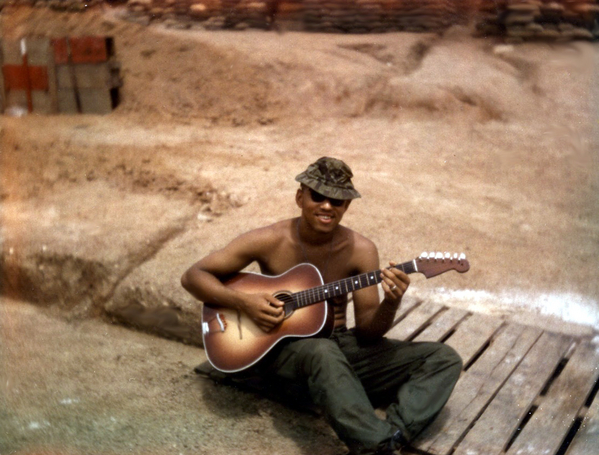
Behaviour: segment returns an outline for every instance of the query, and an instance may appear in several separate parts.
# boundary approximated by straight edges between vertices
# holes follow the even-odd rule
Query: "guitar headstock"
[[[467,272],[470,268],[469,263],[464,253],[455,253],[427,252],[423,252],[415,261],[418,271],[426,276],[426,278],[430,278],[448,271],[451,270],[455,270],[461,273]]]

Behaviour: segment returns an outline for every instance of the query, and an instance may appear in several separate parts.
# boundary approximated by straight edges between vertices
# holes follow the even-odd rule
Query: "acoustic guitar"
[[[279,276],[268,276],[252,273],[240,273],[224,283],[228,287],[247,293],[269,293],[284,303],[285,320],[269,332],[265,332],[256,325],[253,320],[241,311],[212,304],[208,302],[204,303],[202,313],[202,332],[204,345],[208,359],[215,368],[226,373],[239,372],[256,364],[280,341],[287,338],[328,337],[332,332],[334,324],[334,315],[326,303],[327,299],[343,295],[381,282],[381,269],[325,284],[318,269],[311,264],[300,264]],[[394,266],[406,273],[422,273],[427,279],[451,270],[455,270],[461,273],[469,271],[469,264],[464,254],[436,253],[423,253],[418,258]]]

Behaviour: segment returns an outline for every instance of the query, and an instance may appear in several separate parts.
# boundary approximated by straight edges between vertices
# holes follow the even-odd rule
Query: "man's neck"
[[[317,247],[324,245],[330,245],[340,227],[336,225],[335,229],[330,232],[320,232],[314,229],[304,220],[300,217],[296,221],[298,240],[306,245]]]

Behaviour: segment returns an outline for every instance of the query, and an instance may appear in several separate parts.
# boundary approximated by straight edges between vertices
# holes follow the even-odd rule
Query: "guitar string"
[[[336,296],[335,290],[340,289],[343,291],[338,295],[347,293],[373,285],[371,278],[374,282],[374,284],[378,284],[381,280],[379,276],[381,270],[377,270],[372,272],[369,272],[340,280],[335,282],[329,283],[310,289],[304,291],[300,291],[294,294],[305,298],[309,301],[305,304],[315,303],[326,299],[324,293],[329,290],[333,291],[332,295]],[[402,270],[407,273],[412,273],[414,270],[412,266],[412,261],[408,261],[408,262],[396,265],[392,267],[388,267],[389,269],[394,267]],[[359,287],[353,287],[356,283]],[[341,288],[345,287],[345,291]]]
[[[324,294],[329,291],[332,293],[328,297],[346,294],[355,290],[361,289],[379,283],[380,279],[377,282],[377,276],[380,271],[379,269],[378,271],[370,272],[343,279],[335,282],[329,283],[310,289],[298,292],[296,295],[300,295],[304,297],[308,300],[307,304],[314,303],[321,301],[327,298]],[[356,287],[351,283],[355,281],[358,286]],[[341,292],[337,294],[336,290],[341,290]],[[374,279],[374,284],[370,281]],[[373,275],[370,279],[369,275]]]
[[[372,278],[376,284],[381,282],[380,274],[381,270],[376,270],[378,271],[369,272],[322,285],[311,289],[295,293],[295,295],[299,295],[306,296],[309,301],[306,305],[324,300],[327,297],[322,293],[329,290],[333,291],[333,295],[336,295],[334,287],[341,288],[345,285],[345,292],[342,291],[341,294],[348,293],[372,285],[369,275],[373,274]],[[415,264],[415,259],[404,263],[393,266],[387,267],[387,269],[395,268],[399,269],[408,274],[410,274],[419,271]],[[358,285],[357,289],[352,282],[353,281]],[[462,264],[462,261],[457,261],[457,264]],[[363,282],[364,279],[366,283]]]
[[[305,262],[311,263],[307,256],[300,234],[300,218],[297,218],[296,225],[296,231],[298,239],[298,243]],[[332,254],[335,236],[336,232],[334,232],[329,245],[329,250],[324,267],[322,271],[322,277],[326,276],[328,269],[329,264]],[[324,285],[319,287],[323,287],[327,284],[322,284]],[[306,292],[305,290],[301,292]]]

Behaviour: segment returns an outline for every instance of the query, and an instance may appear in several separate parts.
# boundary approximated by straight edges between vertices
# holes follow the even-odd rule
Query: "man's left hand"
[[[390,262],[391,268],[386,268],[381,271],[382,285],[385,295],[385,299],[390,303],[394,303],[399,304],[410,283],[410,280],[407,274],[395,267],[396,263],[394,262]]]

